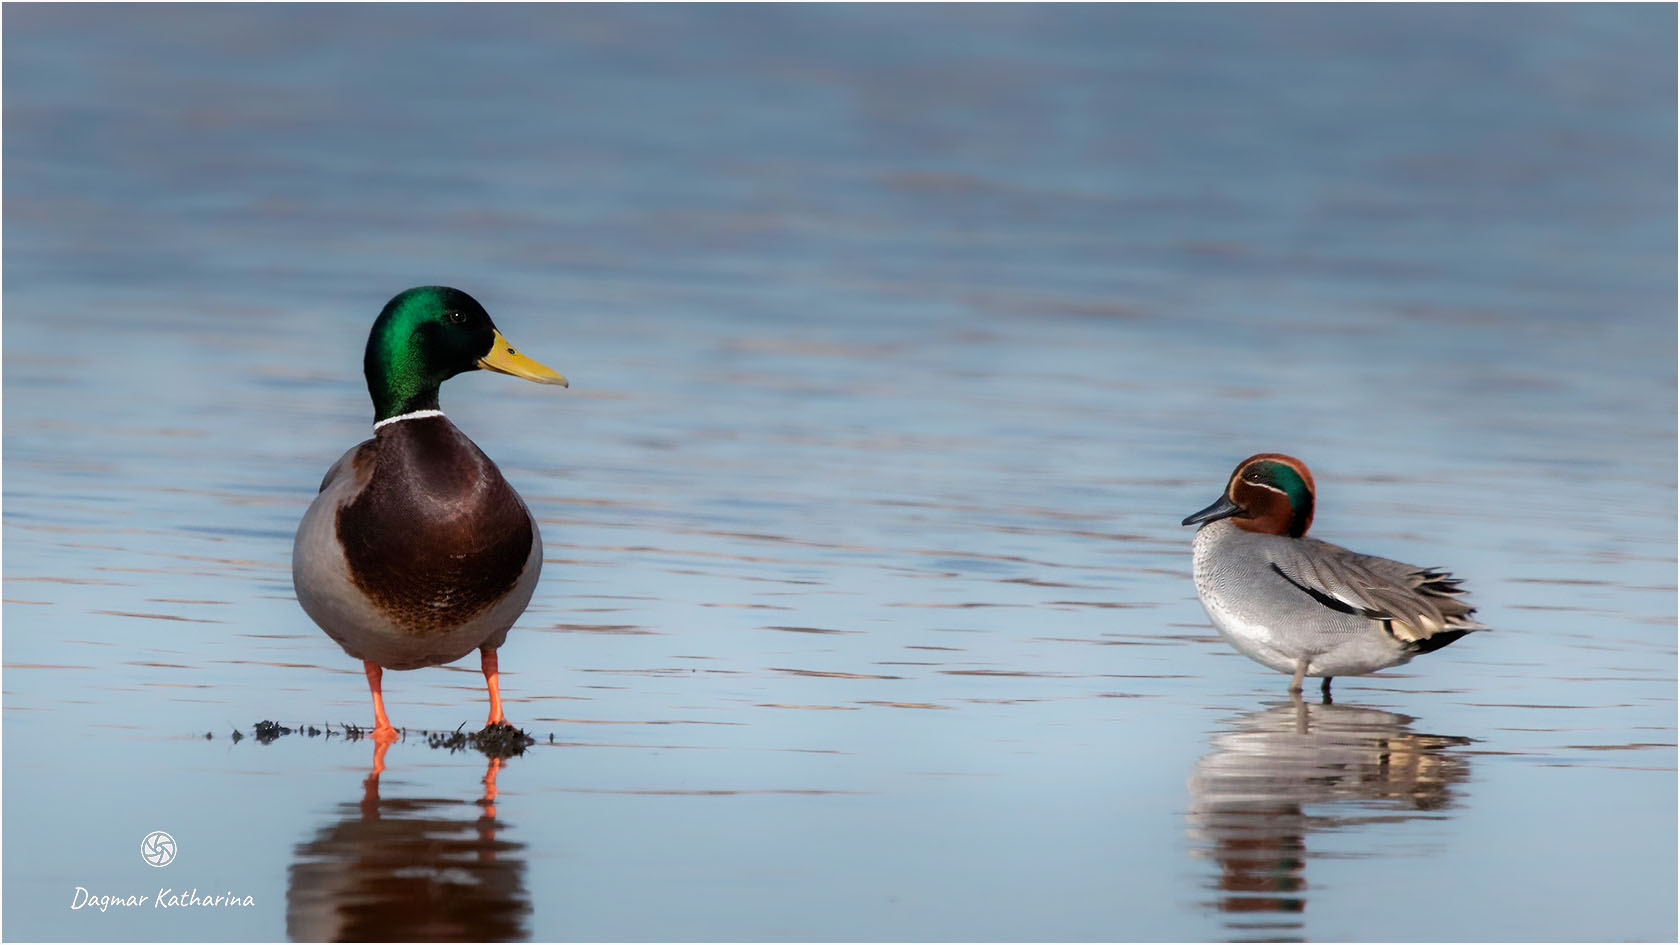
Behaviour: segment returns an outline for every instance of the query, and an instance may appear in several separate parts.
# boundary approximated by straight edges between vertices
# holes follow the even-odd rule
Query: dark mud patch
[[[524,754],[525,749],[537,741],[525,732],[508,723],[503,722],[488,726],[478,732],[466,733],[459,730],[452,733],[426,733],[428,747],[447,749],[452,752],[470,750],[476,750],[491,758],[505,758]]]
[[[464,727],[453,731],[399,729],[399,740],[406,743],[423,739],[429,748],[452,751],[477,751],[490,758],[506,758],[520,755],[538,741],[532,735],[504,721],[475,732],[463,731]],[[350,723],[288,726],[274,721],[266,720],[252,724],[250,736],[235,728],[231,733],[231,740],[237,743],[249,737],[265,746],[283,737],[294,734],[308,738],[341,738],[348,741],[358,741],[372,736],[372,729]],[[204,738],[209,740],[214,738],[214,732],[206,732]],[[552,744],[554,737],[551,733],[548,738]]]

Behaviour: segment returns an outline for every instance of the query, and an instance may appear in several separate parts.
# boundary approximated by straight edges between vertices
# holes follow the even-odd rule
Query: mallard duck
[[[1313,518],[1315,493],[1312,475],[1301,460],[1275,452],[1252,455],[1235,468],[1220,499],[1183,520],[1183,525],[1200,524],[1193,542],[1193,576],[1198,595],[1213,624],[1235,649],[1261,664],[1292,675],[1289,692],[1300,693],[1304,677],[1323,677],[1322,690],[1328,699],[1332,677],[1368,674],[1437,650],[1486,627],[1471,618],[1476,609],[1465,602],[1459,582],[1448,572],[1364,554],[1305,536]]]
[[[407,290],[390,299],[372,326],[364,357],[364,371],[375,412],[373,437],[350,449],[329,469],[295,536],[292,565],[296,595],[305,612],[352,657],[362,661],[373,701],[376,739],[388,741],[397,736],[382,703],[382,671],[415,669],[454,662],[478,648],[490,699],[489,726],[506,722],[499,695],[497,651],[534,594],[543,561],[538,523],[493,462],[439,410],[438,386],[457,374],[483,368],[545,384],[568,386],[564,376],[514,350],[480,304],[462,290],[428,285]]]

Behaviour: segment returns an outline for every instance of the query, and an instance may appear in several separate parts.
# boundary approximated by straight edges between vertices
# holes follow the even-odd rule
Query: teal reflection
[[[1469,776],[1469,758],[1457,750],[1473,739],[1412,732],[1413,717],[1360,706],[1307,703],[1299,698],[1236,718],[1233,725],[1211,737],[1211,750],[1193,767],[1188,780],[1190,833],[1196,845],[1191,854],[1213,860],[1218,869],[1203,885],[1219,894],[1204,906],[1221,913],[1230,940],[1304,941],[1308,895],[1307,862],[1314,857],[1308,838],[1317,831],[1365,829],[1374,824],[1443,817],[1458,803],[1454,788]],[[1372,836],[1368,855],[1392,854],[1392,845]]]

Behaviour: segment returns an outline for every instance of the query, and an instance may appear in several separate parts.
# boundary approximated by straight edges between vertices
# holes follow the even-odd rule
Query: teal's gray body
[[[1245,531],[1227,517],[1201,526],[1193,541],[1194,579],[1199,599],[1217,630],[1237,651],[1279,672],[1312,676],[1362,675],[1402,664],[1484,627],[1470,618],[1474,609],[1459,599],[1457,584],[1444,572],[1362,554],[1319,540]]]

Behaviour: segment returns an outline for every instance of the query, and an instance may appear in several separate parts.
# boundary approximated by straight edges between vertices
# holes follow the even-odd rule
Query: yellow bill
[[[567,379],[559,373],[518,352],[498,330],[495,334],[493,344],[489,353],[477,362],[481,368],[526,379],[539,383],[569,387]]]

